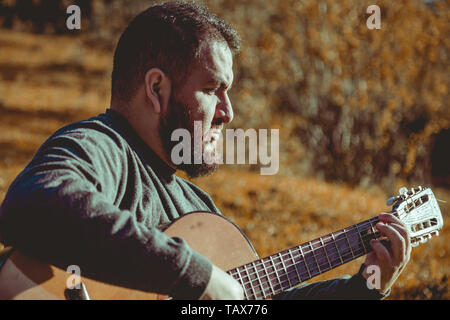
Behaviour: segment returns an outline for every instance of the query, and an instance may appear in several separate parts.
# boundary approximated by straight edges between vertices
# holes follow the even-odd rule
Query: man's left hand
[[[379,214],[379,223],[374,227],[380,232],[382,237],[385,237],[388,241],[388,245],[383,244],[380,240],[373,239],[370,243],[373,251],[368,254],[365,261],[365,269],[362,275],[366,279],[372,275],[367,272],[368,266],[379,266],[380,278],[378,291],[383,294],[387,293],[407,264],[410,258],[411,248],[410,238],[405,224],[392,214],[386,213]]]

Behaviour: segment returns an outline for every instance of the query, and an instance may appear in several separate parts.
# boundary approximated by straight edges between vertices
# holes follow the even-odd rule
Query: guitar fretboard
[[[371,251],[370,240],[379,237],[379,232],[374,228],[378,220],[378,216],[352,226],[278,253],[228,271],[242,285],[246,299],[251,300],[265,299],[287,290],[303,282],[364,255]]]

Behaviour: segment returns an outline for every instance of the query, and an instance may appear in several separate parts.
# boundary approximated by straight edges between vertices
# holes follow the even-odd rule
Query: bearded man
[[[189,212],[206,211],[221,214],[210,196],[190,182],[175,175],[176,170],[183,170],[192,178],[217,170],[217,165],[212,161],[182,163],[175,165],[170,152],[177,142],[171,141],[172,132],[179,128],[187,129],[194,136],[194,122],[199,120],[203,132],[202,153],[206,159],[217,159],[217,141],[223,127],[233,120],[233,111],[228,94],[233,82],[233,58],[240,50],[240,37],[231,26],[196,3],[172,2],[152,6],[133,19],[120,38],[114,56],[111,105],[104,113],[90,119],[71,124],[57,131],[41,146],[31,161],[10,186],[0,211],[0,231],[2,241],[32,256],[64,268],[69,264],[77,264],[82,272],[95,274],[102,280],[120,283],[142,290],[166,294],[179,299],[243,299],[243,289],[236,280],[193,249],[182,239],[168,236],[162,232],[165,226]],[[357,275],[303,285],[276,298],[383,298],[408,260],[410,247],[404,226],[393,217],[379,217],[384,223],[378,228],[392,243],[390,251],[377,241],[373,245],[374,251],[368,258],[371,264],[379,264],[383,275],[380,290],[370,290],[366,287],[364,268]],[[196,151],[192,142],[192,160]]]

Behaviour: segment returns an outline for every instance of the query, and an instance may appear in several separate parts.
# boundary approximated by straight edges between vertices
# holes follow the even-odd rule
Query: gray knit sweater
[[[69,265],[78,265],[81,269],[81,275],[88,275],[119,284],[128,284],[135,288],[153,292],[167,293],[177,298],[198,298],[206,287],[212,268],[211,262],[191,249],[183,239],[167,237],[161,229],[182,215],[194,211],[210,211],[220,213],[209,196],[193,184],[175,175],[174,170],[167,165],[144,143],[126,120],[118,113],[110,109],[106,113],[90,119],[69,125],[59,130],[44,143],[31,161],[10,186],[0,210],[0,230],[2,241],[38,258],[52,263],[65,269]]]
[[[184,214],[195,211],[208,211],[220,214],[209,195],[191,183],[174,175],[175,171],[162,161],[140,138],[124,117],[109,108],[105,113],[93,118],[66,126],[55,133],[41,146],[31,161],[11,185],[0,208],[0,239],[4,244],[14,246],[27,254],[65,269],[70,265],[79,265],[82,275],[117,284],[152,292],[165,293],[179,299],[197,299],[205,289],[211,275],[212,265],[205,257],[191,249],[183,239],[167,237],[162,231],[166,226]],[[385,297],[372,290],[368,290],[364,280],[359,274],[311,284],[304,284],[274,298],[279,299],[377,299]]]

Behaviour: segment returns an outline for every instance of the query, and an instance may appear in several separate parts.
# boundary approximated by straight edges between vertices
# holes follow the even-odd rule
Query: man
[[[161,230],[168,224],[184,214],[194,211],[210,211],[220,213],[209,196],[194,185],[174,175],[177,169],[185,170],[192,178],[217,170],[217,165],[209,163],[175,165],[171,158],[171,133],[179,127],[194,132],[194,121],[201,121],[204,134],[202,144],[203,155],[211,159],[216,157],[218,135],[224,126],[233,120],[233,112],[228,93],[233,81],[233,57],[240,49],[240,38],[232,27],[197,4],[179,2],[155,5],[138,15],[125,30],[116,48],[113,67],[111,108],[102,115],[61,128],[43,144],[30,163],[11,185],[0,210],[0,230],[3,242],[21,249],[25,253],[63,267],[69,264],[77,264],[83,273],[94,274],[102,280],[127,284],[147,291],[165,293],[180,299],[243,299],[243,290],[239,283],[200,254],[194,251],[181,239],[168,237]],[[389,249],[378,241],[371,243],[374,251],[367,256],[366,265],[378,265],[381,270],[381,287],[377,290],[369,290],[364,282],[368,275],[363,267],[357,275],[302,286],[275,298],[384,298],[409,259],[410,243],[404,225],[391,215],[380,215],[379,231],[391,241]]]

